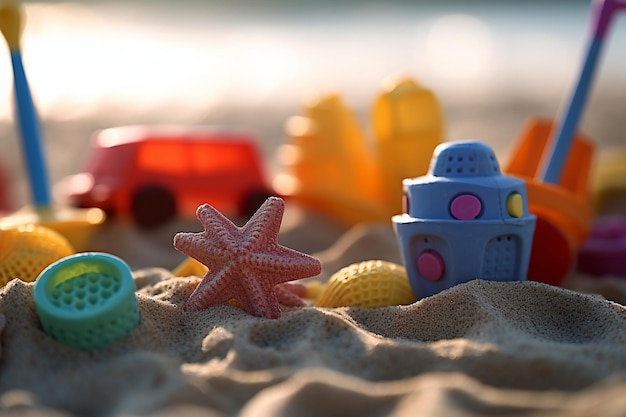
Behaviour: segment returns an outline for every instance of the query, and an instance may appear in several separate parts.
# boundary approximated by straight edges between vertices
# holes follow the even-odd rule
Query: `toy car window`
[[[196,172],[206,173],[217,171],[221,172],[228,171],[244,171],[254,165],[248,148],[234,144],[195,144],[193,150],[190,154],[191,165]]]
[[[147,142],[140,145],[137,156],[137,164],[140,170],[151,172],[161,172],[175,174],[181,174],[188,170],[186,158],[187,154],[184,143],[168,142]]]

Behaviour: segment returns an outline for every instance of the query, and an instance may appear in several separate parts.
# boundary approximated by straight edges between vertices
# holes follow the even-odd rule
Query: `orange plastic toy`
[[[298,204],[322,213],[344,224],[382,221],[387,219],[385,210],[379,203],[379,180],[374,158],[366,145],[364,135],[353,114],[345,105],[339,95],[331,94],[316,99],[308,103],[304,110],[304,116],[294,116],[286,123],[286,130],[291,139],[291,144],[283,146],[279,152],[279,160],[289,169],[290,183],[287,189],[280,180],[275,186],[280,194],[291,196]]]
[[[554,125],[550,121],[534,119],[529,122],[513,152],[505,172],[525,180],[527,189],[529,204],[529,211],[537,216],[537,220],[528,275],[528,279],[558,285],[569,272],[578,249],[589,235],[593,217],[589,192],[590,171],[594,152],[594,147],[591,141],[580,133],[576,135],[566,160],[559,184],[546,183],[539,179],[541,163]]]
[[[387,81],[373,107],[372,122],[377,142],[370,144],[354,116],[336,93],[319,98],[305,107],[303,116],[296,116],[290,119],[286,127],[291,143],[282,147],[278,154],[281,163],[288,168],[288,173],[277,180],[275,187],[282,195],[289,196],[303,206],[327,215],[348,226],[365,222],[388,222],[390,217],[402,211],[402,179],[426,174],[433,149],[441,142],[443,127],[442,114],[433,93],[407,78]]]

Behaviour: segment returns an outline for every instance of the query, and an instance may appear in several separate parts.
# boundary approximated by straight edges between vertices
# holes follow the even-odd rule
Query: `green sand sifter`
[[[95,350],[107,345],[131,332],[139,323],[139,312],[135,292],[135,286],[129,266],[119,258],[106,253],[86,252],[66,257],[50,265],[39,276],[34,285],[34,298],[37,312],[44,331],[58,341],[82,350]]]

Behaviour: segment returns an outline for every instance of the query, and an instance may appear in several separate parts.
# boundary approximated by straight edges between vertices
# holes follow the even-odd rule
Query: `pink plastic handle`
[[[626,0],[593,0],[593,9],[592,32],[595,38],[603,38],[607,31],[614,13],[619,10],[626,10]]]

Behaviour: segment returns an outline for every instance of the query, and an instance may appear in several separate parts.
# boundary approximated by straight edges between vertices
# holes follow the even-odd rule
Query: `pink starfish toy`
[[[279,284],[320,274],[321,263],[315,258],[278,244],[278,235],[284,210],[283,199],[270,196],[243,227],[238,227],[213,207],[207,204],[201,205],[195,213],[205,229],[202,233],[178,233],[174,238],[174,248],[194,258],[210,269],[185,303],[185,310],[199,310],[213,305],[228,304],[235,305],[252,315],[270,318],[279,318],[281,314],[278,297],[287,301],[294,306],[296,294],[284,285]]]

